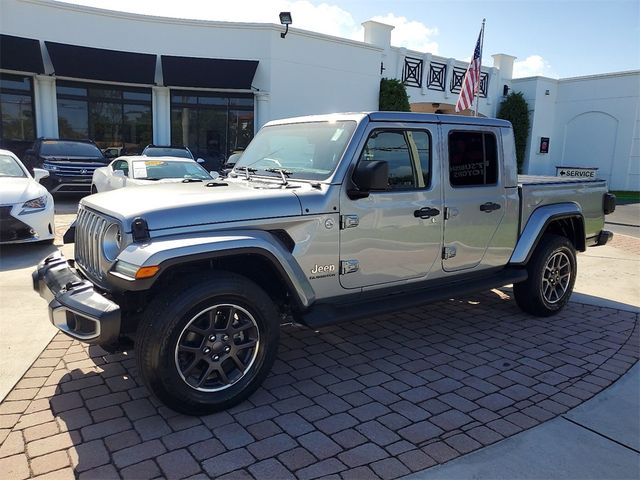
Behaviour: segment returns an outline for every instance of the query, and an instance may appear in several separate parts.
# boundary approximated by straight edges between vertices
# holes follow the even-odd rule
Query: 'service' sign
[[[597,179],[597,167],[592,168],[584,167],[564,167],[556,166],[556,176],[561,177],[567,178],[586,179]]]

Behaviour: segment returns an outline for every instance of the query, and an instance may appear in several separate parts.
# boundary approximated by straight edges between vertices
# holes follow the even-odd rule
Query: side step
[[[318,328],[342,322],[354,320],[401,310],[455,297],[459,297],[519,282],[525,281],[528,276],[526,269],[522,268],[515,269],[505,269],[496,274],[462,281],[442,283],[442,279],[430,281],[431,285],[408,291],[386,295],[379,295],[366,300],[361,298],[353,302],[339,304],[317,303],[310,308],[302,317],[302,323],[311,328]]]

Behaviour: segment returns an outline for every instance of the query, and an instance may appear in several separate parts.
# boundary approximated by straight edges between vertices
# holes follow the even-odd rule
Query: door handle
[[[440,210],[433,208],[428,207],[424,207],[422,208],[414,211],[414,217],[424,219],[428,219],[432,217],[436,216],[440,214]]]
[[[501,205],[496,203],[491,202],[487,202],[481,205],[480,206],[480,210],[487,213],[491,213],[492,211],[497,210],[501,208]]]

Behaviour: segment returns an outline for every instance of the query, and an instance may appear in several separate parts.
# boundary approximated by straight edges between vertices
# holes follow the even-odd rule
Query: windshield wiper
[[[242,171],[246,174],[245,175],[246,180],[250,180],[250,174],[257,172],[257,169],[246,166],[243,166],[235,168],[233,170]]]
[[[281,176],[281,180],[282,178],[283,185],[288,185],[288,182],[287,177],[289,177],[293,172],[287,170],[282,168],[267,168],[269,169],[265,169],[265,171],[273,173],[279,173]]]
[[[162,178],[154,177],[145,177],[147,178],[143,178],[143,180],[158,181]]]
[[[184,178],[182,181],[182,183],[203,182],[203,180],[202,179],[190,178]]]

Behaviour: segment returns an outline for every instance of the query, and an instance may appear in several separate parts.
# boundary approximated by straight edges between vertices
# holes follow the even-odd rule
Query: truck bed
[[[587,238],[596,236],[604,227],[603,203],[604,195],[608,190],[606,181],[599,179],[580,179],[545,176],[537,176],[519,175],[518,179],[521,201],[521,232],[526,224],[532,212],[536,209],[545,205],[559,203],[576,203],[581,207],[585,225],[585,234]]]
[[[556,184],[579,183],[591,183],[602,182],[605,180],[586,178],[572,178],[548,176],[534,175],[518,175],[518,183],[520,186],[525,185],[545,185]]]

